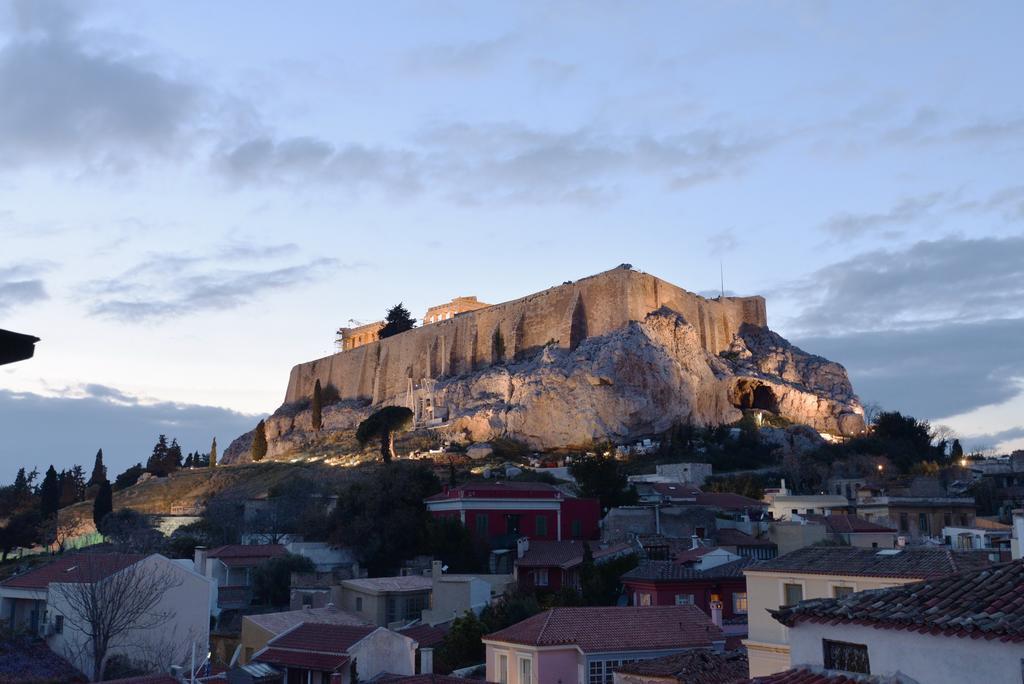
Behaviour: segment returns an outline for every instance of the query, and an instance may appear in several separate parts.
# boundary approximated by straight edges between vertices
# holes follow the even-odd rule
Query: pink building
[[[486,680],[501,684],[612,684],[614,669],[621,665],[700,648],[723,649],[725,639],[721,630],[695,605],[648,607],[575,607],[553,608],[483,638],[486,649]]]

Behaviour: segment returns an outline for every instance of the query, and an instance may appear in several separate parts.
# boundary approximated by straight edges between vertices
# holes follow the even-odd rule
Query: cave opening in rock
[[[757,382],[743,381],[738,384],[736,390],[736,407],[742,409],[759,409],[778,414],[779,410],[777,397],[771,387]]]

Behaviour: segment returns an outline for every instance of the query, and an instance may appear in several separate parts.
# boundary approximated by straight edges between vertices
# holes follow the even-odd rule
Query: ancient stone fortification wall
[[[310,397],[316,379],[336,387],[342,399],[366,399],[375,404],[404,403],[411,387],[423,381],[459,375],[531,353],[550,343],[573,349],[588,337],[607,334],[664,306],[683,315],[697,330],[703,347],[714,354],[726,350],[742,323],[767,326],[765,303],[762,297],[707,299],[647,274],[622,267],[518,299],[467,313],[353,349],[293,367],[285,400],[290,403]]]

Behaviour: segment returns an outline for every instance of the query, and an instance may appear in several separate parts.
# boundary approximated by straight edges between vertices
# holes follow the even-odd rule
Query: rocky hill
[[[678,422],[706,425],[730,424],[742,417],[742,409],[762,409],[823,432],[849,436],[864,430],[863,411],[842,365],[802,351],[763,326],[741,323],[728,348],[716,354],[708,350],[697,328],[675,310],[663,306],[610,332],[585,338],[573,349],[551,343],[524,358],[432,381],[430,396],[434,406],[443,406],[447,415],[431,432],[459,442],[481,442],[503,437],[519,440],[538,450],[579,447],[606,440],[621,442],[665,431]],[[358,451],[351,432],[373,409],[369,400],[349,400],[324,406],[322,430],[313,431],[308,401],[286,403],[267,420],[268,458],[288,458],[325,448]],[[223,462],[238,463],[248,461],[251,433],[237,438],[225,452]]]

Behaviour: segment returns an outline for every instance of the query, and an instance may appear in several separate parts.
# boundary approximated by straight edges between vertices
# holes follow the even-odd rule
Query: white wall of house
[[[383,672],[400,675],[415,675],[415,663],[417,642],[410,638],[384,628],[379,628],[352,646],[347,653],[355,659],[359,681],[366,681]]]
[[[108,655],[121,655],[136,661],[153,661],[155,672],[166,671],[165,660],[184,665],[188,663],[193,642],[196,646],[197,657],[204,657],[209,649],[209,608],[213,586],[209,578],[203,577],[185,565],[168,559],[158,554],[154,554],[138,562],[155,573],[167,572],[180,580],[180,585],[168,589],[153,612],[171,614],[170,619],[158,626],[148,630],[132,630],[124,634],[111,646]],[[72,614],[58,584],[53,582],[49,588],[47,602],[47,624],[56,625],[58,616],[64,616],[62,632],[48,635],[47,643],[51,650],[67,659],[81,671],[92,674],[92,660],[87,637],[73,626],[68,616]]]
[[[478,578],[469,576],[459,577],[442,577],[434,579],[431,595],[431,607],[422,611],[422,621],[432,625],[449,621],[469,611],[479,614],[491,601],[491,584]]]
[[[989,684],[1020,684],[1024,654],[1024,645],[991,640],[929,635],[856,625],[824,625],[802,622],[789,630],[792,661],[794,665],[811,665],[820,667],[824,665],[822,639],[867,645],[871,674],[885,675],[899,672],[919,682],[931,684],[962,684],[967,681]]]

